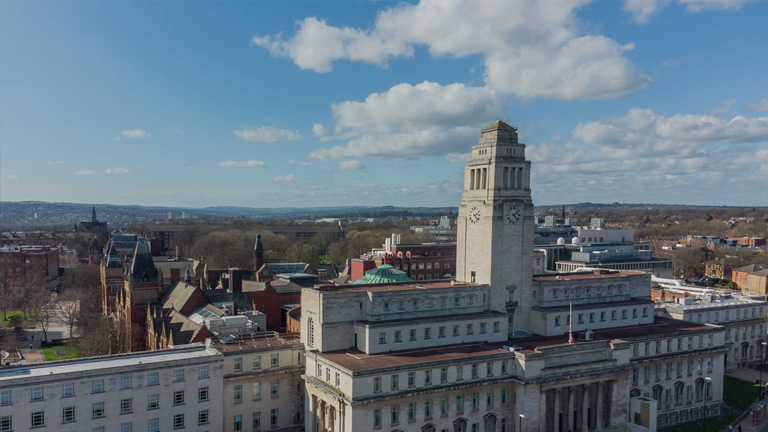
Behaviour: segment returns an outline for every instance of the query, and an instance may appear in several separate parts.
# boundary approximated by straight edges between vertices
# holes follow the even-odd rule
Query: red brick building
[[[14,284],[30,281],[34,278],[42,284],[51,287],[58,285],[59,275],[59,258],[58,249],[48,246],[5,246],[0,249],[0,272],[2,281],[9,281]]]
[[[728,238],[728,240],[734,241],[740,245],[748,247],[758,248],[762,247],[766,245],[766,238],[752,237],[738,237],[736,238]]]
[[[416,280],[429,280],[450,278],[455,276],[456,268],[456,243],[399,243],[399,235],[393,234],[392,238],[387,239],[382,249],[375,249],[366,255],[360,256],[361,260],[370,260],[374,262],[376,267],[386,264],[392,265],[395,269],[404,270],[409,278]],[[356,280],[355,275],[353,262],[353,269],[352,280]],[[366,268],[358,278],[362,276],[368,268]],[[361,269],[367,266],[362,265]]]

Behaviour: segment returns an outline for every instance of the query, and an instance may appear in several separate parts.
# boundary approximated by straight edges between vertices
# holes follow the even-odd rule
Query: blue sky
[[[102,1],[46,2],[0,1],[0,199],[202,207],[220,205],[263,207],[367,205],[443,206],[459,204],[463,165],[482,128],[499,118],[517,127],[533,164],[532,186],[535,204],[613,201],[725,205],[765,205],[768,192],[768,2],[743,0],[509,1],[435,0],[409,3],[353,1],[152,2]]]

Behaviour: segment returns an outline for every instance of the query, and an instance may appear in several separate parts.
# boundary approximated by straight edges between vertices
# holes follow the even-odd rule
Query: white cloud
[[[346,144],[317,150],[310,153],[310,159],[327,161],[337,159],[371,157],[398,159],[409,159],[464,150],[477,139],[478,127],[486,126],[492,118],[505,118],[507,111],[503,98],[500,94],[485,87],[468,87],[462,84],[441,85],[431,82],[424,82],[414,86],[407,84],[398,84],[385,92],[371,94],[363,102],[347,101],[332,106],[337,122],[335,129],[339,139],[348,139]]]
[[[116,167],[118,168],[108,168],[103,172],[108,175],[115,174],[127,174],[131,172],[129,169],[127,169]]]
[[[108,168],[103,171],[85,170],[78,171],[74,174],[81,176],[93,176],[108,175],[127,174],[132,172],[128,169],[117,167],[115,168]]]
[[[471,153],[467,152],[468,153],[449,153],[444,156],[444,161],[451,163],[459,163],[463,164],[468,162],[470,159]]]
[[[706,202],[707,196],[693,196],[695,190],[742,191],[752,186],[744,184],[742,178],[759,178],[768,160],[768,151],[763,152],[768,139],[768,117],[748,118],[738,116],[730,119],[706,114],[680,114],[665,116],[648,109],[632,109],[624,115],[578,125],[571,133],[571,141],[555,135],[550,141],[528,146],[527,154],[535,167],[532,180],[538,191],[554,191],[567,189],[569,196],[602,202],[619,200],[629,196],[648,202]],[[758,194],[760,189],[755,186],[753,193]]]
[[[145,131],[138,129],[135,129],[131,130],[125,130],[121,132],[122,137],[137,139],[145,139],[151,137],[151,134],[150,134]]]
[[[233,167],[236,168],[263,168],[267,165],[262,161],[256,160],[238,161],[229,160],[225,161],[219,162],[219,166],[229,168]]]
[[[626,11],[631,13],[635,22],[639,24],[643,24],[647,23],[651,15],[652,15],[667,5],[668,0],[625,0],[623,8]]]
[[[288,175],[273,177],[273,182],[284,183],[296,182],[299,179],[293,174],[288,174]]]
[[[327,131],[323,125],[318,123],[314,123],[313,126],[312,131],[313,129],[313,135],[320,138],[324,137],[327,135]]]
[[[671,2],[668,0],[625,0],[623,8],[626,11],[631,13],[634,21],[638,24],[644,24],[648,22],[650,16],[658,13]],[[739,10],[743,5],[759,0],[677,0],[678,4],[684,7],[689,12],[695,13],[707,10]]]
[[[298,130],[277,129],[272,127],[263,126],[257,129],[247,128],[239,130],[233,130],[234,134],[243,140],[261,143],[270,143],[280,141],[295,141],[302,140],[302,137]]]
[[[7,181],[15,181],[19,179],[19,176],[16,174],[12,174],[10,175],[6,175],[0,176],[0,180]]]
[[[338,161],[338,167],[340,171],[351,171],[364,170],[365,166],[358,160],[350,160],[346,161]]]
[[[745,106],[745,111],[753,113],[764,113],[768,112],[768,98],[763,98],[762,100],[756,101]]]
[[[451,56],[455,58],[478,55],[484,59],[486,84],[499,91],[525,98],[540,97],[571,100],[614,98],[642,89],[650,83],[650,78],[636,68],[624,55],[633,48],[633,44],[622,44],[612,39],[582,31],[574,12],[588,0],[523,0],[515,2],[480,2],[465,0],[423,0],[418,4],[399,4],[379,13],[371,29],[359,29],[334,27],[315,17],[308,17],[298,23],[299,28],[292,38],[284,39],[280,36],[254,36],[253,43],[268,50],[274,56],[290,57],[298,67],[319,72],[331,72],[333,62],[342,59],[385,66],[389,59],[413,56],[415,46],[426,45],[433,57]]]
[[[47,165],[57,165],[65,163],[61,160],[57,160],[55,161],[45,161],[44,163]]]
[[[184,168],[188,170],[192,170],[196,169],[196,167],[191,165],[189,165]]]
[[[693,12],[700,12],[706,10],[738,10],[744,5],[751,2],[758,1],[756,0],[677,0],[681,5],[685,6],[686,10]]]
[[[288,161],[289,166],[290,165],[303,166],[313,166],[315,162],[311,161],[300,161],[292,159]]]

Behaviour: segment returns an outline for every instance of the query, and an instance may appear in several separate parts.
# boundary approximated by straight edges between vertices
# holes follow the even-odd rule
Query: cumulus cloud
[[[301,161],[292,159],[288,161],[289,166],[290,165],[303,166],[313,166],[315,162],[311,161]]]
[[[555,136],[549,141],[529,146],[528,157],[537,168],[533,170],[533,182],[539,190],[560,190],[567,187],[570,194],[588,200],[597,188],[602,196],[590,198],[594,200],[607,201],[628,196],[643,197],[649,202],[691,202],[696,199],[706,203],[707,197],[684,197],[685,191],[711,190],[741,190],[745,188],[741,179],[761,175],[768,157],[768,152],[761,153],[768,142],[768,117],[747,118],[738,116],[729,119],[709,114],[679,114],[668,116],[656,113],[649,109],[633,109],[623,115],[580,124],[572,131],[569,138]]]
[[[262,161],[256,160],[238,161],[229,160],[223,161],[219,163],[219,167],[232,168],[263,168],[267,165]]]
[[[651,16],[656,14],[670,3],[670,0],[625,0],[623,9],[632,14],[633,20],[638,24],[646,24]],[[758,0],[677,0],[678,4],[682,6],[689,12],[695,13],[707,10],[739,10],[743,5]]]
[[[297,141],[302,140],[301,134],[296,130],[278,129],[266,126],[263,126],[257,129],[247,128],[239,130],[233,130],[233,133],[240,138],[247,141],[262,143],[270,143],[280,141]]]
[[[93,176],[108,175],[127,174],[132,172],[128,169],[117,167],[115,168],[108,168],[102,171],[86,170],[77,171],[75,174],[81,176]]]
[[[667,5],[668,0],[625,0],[623,8],[626,11],[631,13],[635,22],[639,24],[646,24],[651,16]]]
[[[350,160],[346,161],[338,161],[338,167],[340,171],[354,171],[366,169],[363,163],[358,160]]]
[[[313,135],[320,138],[324,137],[327,135],[327,131],[323,125],[318,123],[314,123],[313,126],[312,131],[313,129]]]
[[[397,159],[411,159],[426,156],[440,155],[465,149],[477,139],[478,127],[487,125],[489,119],[505,117],[507,112],[502,95],[486,87],[469,87],[462,84],[441,85],[431,82],[424,82],[416,85],[399,84],[385,92],[371,94],[363,101],[346,101],[332,106],[337,123],[334,129],[339,138],[347,140],[346,144],[317,150],[310,153],[310,159],[323,161],[350,158],[374,157]]]
[[[768,112],[768,98],[763,98],[762,100],[756,101],[745,106],[745,111],[752,113],[764,113]]]
[[[298,178],[293,174],[288,174],[288,175],[273,177],[273,182],[282,183],[287,183],[294,182],[298,181]]]
[[[138,129],[135,129],[131,130],[123,130],[121,133],[122,136],[127,138],[140,139],[145,139],[151,137],[151,134],[150,134],[143,130]]]
[[[456,58],[479,55],[484,59],[486,84],[496,90],[526,98],[539,97],[570,100],[614,98],[642,89],[650,83],[650,78],[636,68],[625,56],[634,46],[630,43],[620,43],[608,37],[587,33],[581,29],[574,12],[588,0],[523,0],[516,2],[478,2],[466,0],[423,0],[417,4],[398,4],[380,12],[370,29],[335,27],[316,17],[308,17],[298,23],[298,29],[293,37],[285,39],[280,36],[253,36],[252,43],[268,50],[273,56],[290,57],[299,68],[323,72],[330,72],[334,61],[345,60],[385,66],[390,59],[413,56],[415,46],[426,46],[433,57],[447,56]]]

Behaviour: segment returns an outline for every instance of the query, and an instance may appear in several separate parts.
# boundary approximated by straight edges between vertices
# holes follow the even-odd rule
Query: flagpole
[[[572,301],[570,301],[569,304],[569,344],[573,344],[574,342],[572,331]]]

